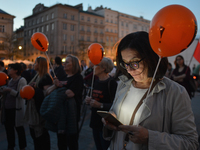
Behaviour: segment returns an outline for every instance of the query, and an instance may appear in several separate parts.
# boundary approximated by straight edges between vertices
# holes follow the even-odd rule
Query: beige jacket
[[[191,101],[184,87],[173,81],[165,77],[164,79],[157,84],[152,91],[148,97],[148,98],[143,101],[143,103],[139,109],[143,108],[142,109],[142,113],[139,119],[137,120],[140,125],[148,129],[149,133],[149,138],[148,145],[142,145],[142,150],[196,150],[198,146],[198,135],[196,130],[196,126],[194,120],[194,116],[191,107]],[[125,98],[128,91],[132,83],[132,79],[128,79],[124,76],[120,76],[120,80],[112,107],[111,107],[110,111],[112,111],[118,116],[119,116],[122,103]],[[114,135],[114,132],[111,132],[104,128],[104,138],[108,140],[112,139]],[[115,142],[111,140],[111,150],[113,150],[113,145]],[[133,110],[130,111],[133,112]]]
[[[23,117],[24,119],[25,107],[25,100],[21,98],[20,94],[19,93],[23,86],[27,85],[27,82],[25,78],[23,77],[21,77],[18,83],[17,90],[13,90],[13,88],[10,93],[11,95],[16,97],[16,107],[15,122],[15,126],[17,127],[22,126],[24,125],[24,121]],[[3,106],[2,107],[4,107],[5,99],[5,95],[2,103]],[[2,118],[4,117],[6,116],[2,116]],[[4,113],[1,114],[4,115]],[[5,108],[1,108],[3,109]]]

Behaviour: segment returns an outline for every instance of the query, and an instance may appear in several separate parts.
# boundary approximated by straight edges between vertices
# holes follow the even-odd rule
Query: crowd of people
[[[190,68],[184,63],[184,58],[179,54],[175,60],[175,66],[174,70],[166,58],[162,58],[154,80],[152,80],[153,76],[159,57],[151,48],[148,37],[148,33],[143,31],[129,34],[122,39],[118,45],[116,58],[118,66],[114,66],[113,62],[110,58],[104,57],[100,63],[94,66],[91,61],[87,67],[85,60],[79,60],[75,55],[68,54],[63,64],[60,57],[56,57],[53,70],[49,69],[49,64],[46,58],[42,57],[37,57],[33,66],[20,63],[8,64],[8,70],[6,70],[2,61],[0,61],[0,71],[4,72],[9,76],[9,80],[6,86],[4,86],[0,92],[1,96],[1,121],[5,126],[8,145],[8,150],[14,150],[15,146],[15,130],[17,131],[19,142],[19,148],[23,150],[27,147],[24,123],[29,125],[30,134],[33,140],[35,150],[51,150],[50,144],[49,127],[48,121],[43,118],[41,112],[41,106],[45,98],[54,93],[58,89],[63,89],[65,97],[59,98],[64,100],[63,106],[64,110],[62,113],[66,119],[54,128],[57,135],[57,145],[59,150],[79,150],[78,140],[79,134],[79,126],[81,105],[85,103],[89,106],[91,111],[90,126],[92,130],[94,142],[97,150],[106,150],[110,147],[111,150],[125,149],[144,150],[160,149],[193,150],[198,148],[198,135],[190,102],[192,97],[192,93],[189,85],[189,81],[192,74],[197,76],[197,81],[199,78],[199,65],[191,72]],[[19,93],[24,85],[29,85],[33,87],[35,91],[34,97],[29,100],[22,99]],[[105,118],[101,118],[96,111],[108,111],[117,119],[121,122],[121,125],[115,125]],[[84,96],[84,85],[93,86],[91,90]],[[150,94],[147,96],[148,89]],[[151,81],[153,83],[150,89]]]

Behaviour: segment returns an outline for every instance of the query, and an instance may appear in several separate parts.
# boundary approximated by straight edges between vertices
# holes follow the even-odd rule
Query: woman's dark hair
[[[175,59],[175,62],[174,63],[177,69],[179,68],[179,66],[177,62],[177,58],[179,57],[180,58],[183,60],[183,66],[186,66],[184,62],[184,59],[182,55],[177,55]]]
[[[22,71],[22,67],[20,63],[12,63],[14,64],[9,64],[8,67],[13,69],[18,71],[17,72],[16,74],[18,75],[21,75]]]
[[[117,66],[121,71],[121,72],[129,78],[133,78],[127,71],[127,70],[123,68],[119,65],[121,61],[122,62],[123,62],[121,54],[122,51],[128,48],[132,49],[133,51],[137,51],[141,58],[146,58],[143,60],[145,68],[148,68],[148,77],[153,77],[159,58],[159,56],[155,53],[151,47],[149,42],[148,33],[143,31],[138,31],[140,32],[136,32],[126,35],[120,42],[117,49],[116,59],[117,61]],[[168,59],[166,58],[162,58],[157,72],[155,78],[156,79],[162,78],[165,74],[167,69]]]
[[[55,62],[57,65],[61,65],[62,63],[62,62],[61,58],[57,56],[56,58],[55,56]]]

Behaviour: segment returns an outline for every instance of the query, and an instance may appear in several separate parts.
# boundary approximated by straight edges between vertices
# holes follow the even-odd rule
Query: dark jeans
[[[5,128],[7,137],[8,145],[8,149],[14,149],[15,145],[15,128],[16,130],[18,135],[19,147],[21,149],[25,148],[27,146],[26,143],[26,138],[25,131],[23,126],[17,127],[15,125],[15,119],[16,109],[5,109]]]
[[[68,147],[69,149],[70,150],[78,150],[78,133],[76,134],[69,135],[65,134],[57,134],[58,144],[57,142],[58,148],[60,150],[67,150]]]
[[[34,146],[34,150],[50,150],[50,136],[47,130],[45,128],[43,134],[39,137],[36,138],[35,134],[34,129],[30,128],[30,133],[33,140]]]
[[[110,141],[107,141],[103,139],[103,135],[101,134],[103,134],[102,130],[94,129],[93,130],[93,137],[95,142],[96,148],[98,150],[107,150],[110,145]]]

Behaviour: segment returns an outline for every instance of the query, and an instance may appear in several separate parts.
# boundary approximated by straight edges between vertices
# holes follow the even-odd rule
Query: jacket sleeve
[[[22,77],[19,81],[18,85],[18,89],[17,87],[18,90],[14,90],[13,88],[10,92],[10,95],[17,97],[20,97],[20,93],[19,95],[21,88],[22,90],[23,86],[27,85],[26,79]]]
[[[173,92],[171,91],[167,99],[166,100],[166,109],[165,107],[166,112],[169,116],[170,117],[169,122],[165,122],[165,124],[167,124],[170,133],[148,130],[149,132],[149,139],[148,144],[149,150],[196,150],[198,146],[198,135],[196,130],[196,126],[194,121],[194,117],[191,106],[191,101],[185,89],[183,87],[178,89],[178,92]]]

